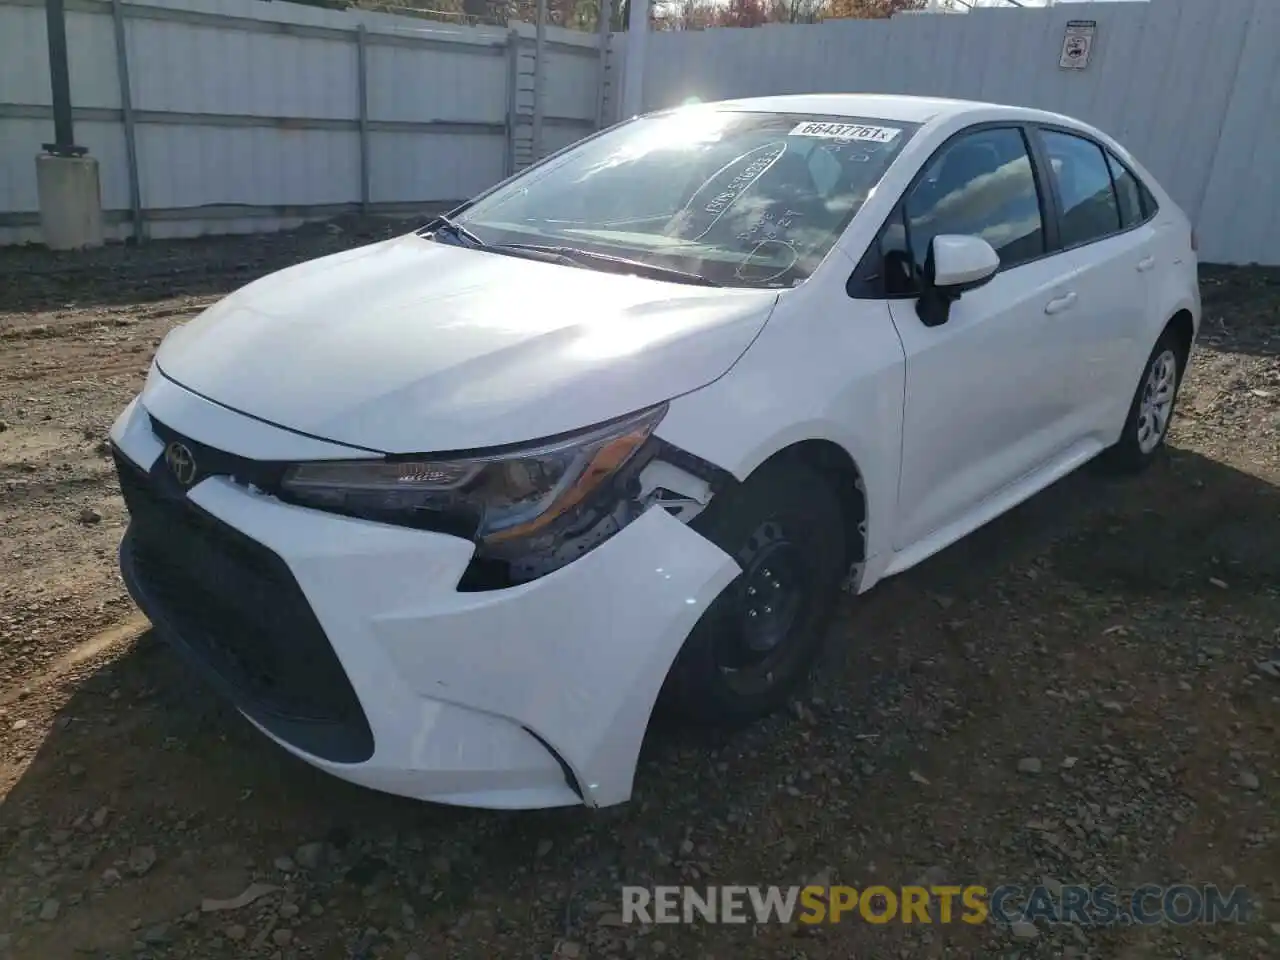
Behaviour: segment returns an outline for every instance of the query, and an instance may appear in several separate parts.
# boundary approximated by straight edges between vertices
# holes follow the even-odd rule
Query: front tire
[[[692,631],[670,671],[663,691],[662,704],[684,720],[726,726],[742,725],[777,710],[805,682],[821,650],[828,619],[847,567],[843,512],[837,493],[826,478],[802,463],[780,461],[764,465],[736,489],[719,496],[690,524],[737,561],[743,571],[714,601]]]
[[[1105,452],[1105,463],[1115,471],[1134,474],[1144,469],[1158,457],[1164,446],[1175,409],[1178,390],[1186,362],[1185,352],[1172,330],[1166,330],[1153,348],[1138,384],[1119,441]]]

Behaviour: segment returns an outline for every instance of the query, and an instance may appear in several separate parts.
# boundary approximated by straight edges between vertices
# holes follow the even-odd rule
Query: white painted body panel
[[[867,553],[873,558],[891,549],[891,519],[897,494],[902,423],[904,376],[902,348],[886,303],[848,299],[843,283],[854,265],[837,250],[804,285],[781,294],[776,310],[755,344],[726,377],[673,403],[657,435],[718,465],[743,480],[772,455],[793,444],[815,439],[834,442],[848,452],[861,472],[868,505]]]
[[[1048,257],[998,274],[990,283],[966,294],[952,306],[950,320],[939,327],[927,327],[917,319],[914,300],[891,301],[890,308],[906,354],[906,399],[894,548],[902,550],[979,505],[984,499],[1062,452],[1071,441],[1069,425],[1073,408],[1065,393],[1066,373],[1060,358],[1074,354],[1075,340],[1068,314],[1047,315],[1044,306],[1068,293],[1075,281],[1073,265],[1056,257]]]
[[[1060,258],[1069,262],[1074,271],[1070,292],[1076,296],[1071,309],[1053,318],[1065,336],[1063,395],[1072,412],[1071,439],[1093,439],[1106,446],[1118,439],[1131,399],[1120,386],[1134,383],[1170,312],[1153,331],[1150,273],[1139,268],[1153,257],[1152,244],[1155,228],[1148,223],[1136,229],[1068,252]]]
[[[960,287],[984,281],[989,278],[999,269],[1000,263],[998,255],[990,245],[971,237],[942,235],[935,237],[934,244],[940,260],[935,266],[934,283],[941,287]]]
[[[629,413],[705,385],[728,369],[762,328],[777,295],[770,290],[715,289],[602,273],[464,249],[408,235],[294,266],[266,277],[229,296],[165,339],[156,362],[166,375],[189,390],[266,421],[329,440],[383,452],[407,453],[488,447],[550,436]]]
[[[741,480],[793,444],[818,441],[841,448],[855,464],[866,506],[865,555],[856,590],[918,563],[1090,459],[1117,439],[1147,354],[1172,316],[1186,310],[1198,330],[1200,303],[1188,221],[1145,170],[1115,142],[1068,118],[1021,109],[913,98],[825,96],[737,102],[736,108],[873,116],[923,123],[819,268],[804,283],[785,291],[703,288],[532,262],[405,237],[301,265],[251,284],[167,339],[142,395],[121,414],[111,437],[127,457],[147,468],[163,454],[146,414],[200,443],[255,460],[302,461],[477,449],[540,439],[669,401],[656,436]],[[515,588],[464,592],[456,588],[475,551],[471,541],[293,506],[214,477],[191,488],[192,502],[277,553],[296,577],[357,692],[374,732],[375,754],[362,764],[303,758],[354,783],[425,799],[492,807],[618,804],[630,795],[638,750],[661,682],[700,614],[740,571],[730,557],[672,515],[653,508],[566,566]],[[954,302],[947,323],[926,328],[910,300],[851,299],[845,283],[907,185],[941,143],[969,125],[995,120],[1041,121],[1082,130],[1111,147],[1147,181],[1162,207],[1154,222],[1116,237],[1006,270]],[[583,795],[569,788],[555,754],[568,766]]]
[[[361,459],[371,456],[368,450],[339,444],[284,430],[254,418],[245,416],[228,417],[228,408],[191,392],[170,380],[153,367],[144,389],[147,411],[166,424],[183,424],[188,436],[199,437],[210,446],[241,456],[258,460],[328,460]]]

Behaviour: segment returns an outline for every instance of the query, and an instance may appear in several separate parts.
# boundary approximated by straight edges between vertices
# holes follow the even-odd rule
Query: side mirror
[[[940,235],[933,238],[924,263],[924,286],[916,311],[927,326],[936,326],[946,322],[949,316],[950,305],[964,293],[977,288],[990,281],[1000,266],[999,256],[989,243],[979,237],[964,235]]]

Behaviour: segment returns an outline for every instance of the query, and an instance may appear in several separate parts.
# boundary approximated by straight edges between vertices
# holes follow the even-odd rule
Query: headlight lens
[[[294,465],[288,469],[281,484],[286,498],[300,504],[380,521],[441,529],[493,545],[536,534],[575,510],[635,455],[666,413],[665,405],[553,442],[466,458],[434,460],[329,461]]]

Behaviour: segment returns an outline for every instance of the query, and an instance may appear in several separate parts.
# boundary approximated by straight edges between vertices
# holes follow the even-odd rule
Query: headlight
[[[288,469],[281,484],[285,498],[299,504],[380,521],[443,530],[493,546],[540,533],[560,519],[568,517],[634,457],[666,413],[665,405],[555,441],[458,459],[389,459],[374,461],[338,461],[297,464]]]

